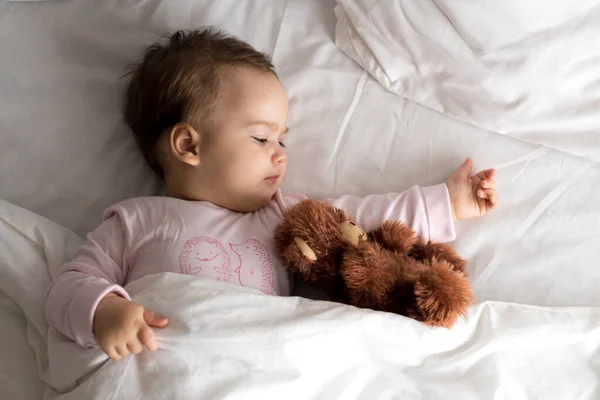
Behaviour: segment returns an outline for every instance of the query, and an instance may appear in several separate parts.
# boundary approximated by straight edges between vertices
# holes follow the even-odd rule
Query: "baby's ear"
[[[200,135],[189,123],[177,123],[171,130],[169,143],[170,151],[175,158],[191,166],[198,166],[200,162],[199,154],[200,152]]]

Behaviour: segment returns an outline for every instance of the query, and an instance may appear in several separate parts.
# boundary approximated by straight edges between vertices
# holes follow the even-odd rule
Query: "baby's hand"
[[[143,350],[144,345],[151,351],[156,351],[158,347],[154,331],[151,327],[164,327],[168,325],[168,319],[147,310],[143,307],[113,293],[109,293],[99,303],[94,315],[93,326],[96,339],[99,345],[110,358],[117,360],[131,353],[138,354]]]
[[[466,219],[481,216],[485,214],[496,206],[498,199],[495,192],[494,169],[489,169],[478,172],[475,176],[471,176],[472,166],[472,161],[468,158],[460,168],[453,173],[446,181],[452,207],[453,220]]]

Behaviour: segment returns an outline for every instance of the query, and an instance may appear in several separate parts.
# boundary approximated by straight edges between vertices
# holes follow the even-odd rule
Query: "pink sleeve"
[[[455,239],[455,232],[447,186],[443,184],[426,187],[415,186],[404,192],[397,194],[370,195],[363,198],[354,196],[345,196],[335,199],[327,199],[326,201],[352,215],[361,227],[367,231],[377,228],[381,223],[387,220],[399,220],[411,227],[418,235],[426,240],[442,242],[448,242]],[[306,198],[302,195],[292,194],[283,196],[282,201],[289,207]]]
[[[130,300],[129,294],[121,286],[124,282],[127,270],[125,255],[126,240],[122,220],[119,214],[112,214],[95,230],[88,235],[86,243],[79,248],[74,259],[63,266],[59,274],[52,282],[48,289],[46,301],[46,318],[51,328],[73,340],[83,347],[93,346],[97,344],[93,332],[93,318],[97,305],[106,294],[114,292]]]

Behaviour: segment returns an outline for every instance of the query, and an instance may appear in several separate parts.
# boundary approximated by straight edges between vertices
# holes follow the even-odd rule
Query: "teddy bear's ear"
[[[298,237],[294,237],[294,240],[296,245],[305,258],[306,258],[311,261],[316,261],[317,257],[315,253],[302,238]]]
[[[341,234],[343,238],[350,242],[354,247],[358,246],[362,242],[367,240],[367,236],[363,229],[355,223],[351,221],[346,221],[341,223],[339,228]]]

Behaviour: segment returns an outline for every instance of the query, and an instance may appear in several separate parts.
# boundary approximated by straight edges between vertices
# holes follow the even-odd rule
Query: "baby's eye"
[[[254,137],[253,138],[254,140],[259,143],[262,144],[266,143],[269,140],[260,138]]]
[[[286,148],[287,147],[284,143],[280,141],[279,144],[282,148]]]

